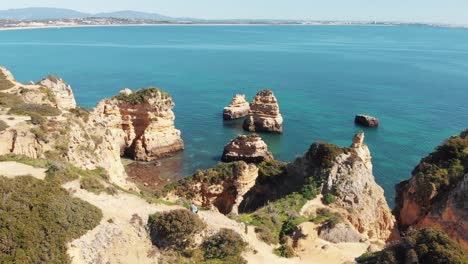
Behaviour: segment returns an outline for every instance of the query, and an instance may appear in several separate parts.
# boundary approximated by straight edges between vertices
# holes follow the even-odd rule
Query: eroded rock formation
[[[261,137],[255,134],[250,135],[241,135],[237,137],[230,142],[224,147],[224,151],[221,160],[225,162],[240,161],[240,160],[244,161],[248,163],[258,163],[262,162],[266,160],[270,160],[274,159],[272,153],[268,151],[268,147],[266,143],[261,139]]]
[[[167,197],[172,200],[176,200],[180,197],[184,197],[193,203],[203,207],[214,207],[224,214],[238,214],[238,208],[242,201],[244,196],[255,184],[258,174],[258,168],[254,165],[241,161],[237,162],[221,164],[216,167],[211,169],[200,171],[188,178],[184,179],[173,185],[168,192]]]
[[[175,116],[172,110],[174,103],[169,95],[155,88],[149,88],[134,92],[126,89],[114,98],[101,101],[92,113],[92,117],[104,123],[106,127],[110,128],[113,134],[118,138],[117,142],[120,146],[121,154],[135,159],[136,160],[149,161],[170,155],[184,149],[184,144],[181,138],[181,134],[179,130],[175,129],[174,122]]]
[[[65,109],[72,109],[77,107],[73,92],[70,85],[68,84],[62,79],[58,77],[49,75],[43,79],[38,83],[41,87],[45,87],[49,89],[53,93],[55,97],[55,101],[57,108],[64,110]]]
[[[283,133],[283,119],[280,113],[278,102],[276,98],[271,90],[261,90],[255,97],[253,101],[250,105],[250,109],[249,114],[244,122],[243,127],[246,131],[256,132]]]
[[[250,109],[250,105],[249,104],[245,99],[245,94],[236,94],[233,98],[229,106],[225,107],[223,110],[223,119],[226,120],[238,119],[244,117],[248,115]]]
[[[441,229],[453,239],[465,247],[468,247],[468,209],[466,205],[468,198],[468,129],[459,135],[450,138],[429,155],[421,160],[414,170],[411,178],[398,184],[396,188],[397,192],[395,213],[397,220],[399,231],[404,233],[410,227],[416,227],[420,228],[431,227],[435,227]]]
[[[394,219],[389,208],[384,196],[384,191],[375,181],[372,170],[372,165],[370,152],[366,144],[364,144],[364,134],[362,131],[354,136],[353,143],[350,148],[340,148],[334,145],[323,143],[314,143],[303,157],[296,159],[296,161],[288,167],[288,173],[301,175],[306,178],[312,176],[315,181],[324,182],[320,190],[324,196],[328,194],[337,199],[329,206],[341,211],[342,216],[350,222],[359,233],[365,237],[372,239],[386,240],[389,236],[394,225]]]

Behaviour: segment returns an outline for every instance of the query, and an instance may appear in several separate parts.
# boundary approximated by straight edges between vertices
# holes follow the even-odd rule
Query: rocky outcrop
[[[453,239],[465,247],[468,247],[468,209],[465,204],[468,199],[468,149],[468,129],[459,135],[450,138],[429,155],[421,160],[414,170],[410,179],[399,183],[396,187],[397,192],[395,213],[398,225],[399,231],[404,233],[411,227],[423,228],[434,227],[441,229]]]
[[[236,94],[233,98],[229,106],[225,107],[223,111],[223,119],[226,120],[230,120],[242,118],[248,115],[250,109],[250,105],[249,104],[245,99],[245,94]]]
[[[250,109],[249,114],[244,122],[243,127],[246,131],[256,132],[283,133],[283,119],[280,113],[278,102],[276,98],[271,90],[261,90],[255,97],[253,101],[250,105]]]
[[[334,243],[356,243],[361,241],[362,239],[361,235],[352,227],[347,225],[344,223],[339,223],[333,226],[329,225],[331,224],[326,224],[320,227],[318,231],[319,237],[327,241]]]
[[[385,240],[389,237],[394,224],[394,220],[384,196],[384,191],[375,181],[372,170],[372,165],[370,152],[366,144],[364,144],[364,134],[362,131],[354,136],[353,143],[350,148],[340,148],[337,146],[325,143],[314,143],[303,157],[298,158],[295,162],[288,167],[288,174],[295,175],[300,175],[305,178],[312,177],[313,181],[318,182],[322,182],[321,191],[324,196],[332,196],[336,199],[330,206],[334,209],[340,211],[342,216],[365,238]]]
[[[248,163],[260,163],[266,160],[270,160],[274,159],[272,153],[268,151],[268,147],[266,143],[261,139],[261,137],[255,134],[250,135],[241,135],[237,137],[230,142],[224,147],[224,151],[221,159],[223,162],[244,161]]]
[[[193,176],[186,178],[171,186],[171,190],[168,190],[167,198],[171,200],[177,200],[182,197],[199,206],[217,208],[222,214],[237,214],[239,206],[243,200],[245,195],[255,184],[258,174],[258,168],[254,165],[241,161],[232,163],[220,164],[214,168],[197,172]]]
[[[111,134],[116,138],[116,144],[120,145],[120,150],[121,154],[136,160],[149,161],[168,156],[184,149],[184,144],[182,140],[180,131],[175,128],[174,123],[175,116],[172,110],[174,103],[169,95],[155,88],[148,88],[136,92],[126,89],[114,98],[101,101],[92,112],[91,118],[111,130]]]
[[[379,125],[379,120],[375,117],[367,115],[356,115],[355,119],[355,123],[362,126],[369,127],[378,127]]]
[[[73,92],[70,85],[66,83],[63,79],[53,76],[49,75],[43,79],[38,83],[41,87],[45,87],[49,89],[54,94],[55,98],[56,107],[62,110],[67,110],[72,109],[77,107]]]

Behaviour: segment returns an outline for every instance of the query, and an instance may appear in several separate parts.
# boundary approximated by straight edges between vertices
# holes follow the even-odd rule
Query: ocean
[[[314,141],[325,141],[348,147],[353,136],[358,130],[364,130],[373,158],[375,180],[384,188],[388,202],[392,205],[395,194],[394,185],[404,179],[408,179],[414,166],[446,138],[468,128],[468,29],[417,27],[338,26],[132,26],[127,27],[97,27],[0,31],[0,65],[6,66],[20,82],[37,81],[49,74],[60,76],[72,85],[78,105],[91,108],[101,99],[113,96],[126,86],[133,89],[156,86],[170,93],[175,101],[176,127],[181,130],[186,148],[184,152],[161,162],[162,176],[169,178],[189,175],[198,169],[207,168],[218,163],[224,145],[237,135],[243,134],[242,121],[222,122],[222,110],[236,93],[245,93],[250,101],[260,89],[267,88],[273,90],[279,102],[284,121],[284,135],[262,135],[276,159],[290,162],[304,153]],[[355,126],[353,117],[361,112],[380,118],[381,126],[375,130]]]

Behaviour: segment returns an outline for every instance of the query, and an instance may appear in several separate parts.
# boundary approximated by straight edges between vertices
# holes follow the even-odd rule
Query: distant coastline
[[[74,18],[43,20],[0,20],[0,30],[14,30],[31,29],[54,28],[98,27],[113,26],[403,26],[426,27],[461,28],[468,28],[468,25],[425,23],[388,22],[380,22],[376,21],[372,22],[362,21],[324,21],[280,20],[189,20],[169,20],[165,21],[161,20],[143,19],[129,19],[101,17],[93,17],[89,18]]]
[[[433,25],[427,24],[428,25],[395,24],[374,24],[370,23],[366,24],[362,23],[338,23],[334,24],[324,23],[323,24],[319,23],[305,24],[307,23],[156,23],[152,24],[142,23],[140,24],[97,24],[83,25],[79,24],[67,25],[52,24],[48,25],[32,26],[0,26],[0,31],[20,30],[43,29],[52,28],[50,29],[73,28],[98,27],[129,27],[146,26],[150,27],[167,26],[362,26],[385,27],[421,27],[444,28],[449,28],[468,29],[468,26],[460,25]]]

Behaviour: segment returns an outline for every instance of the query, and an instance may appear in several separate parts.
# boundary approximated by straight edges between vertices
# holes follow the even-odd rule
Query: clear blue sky
[[[87,12],[98,12],[124,10],[133,10],[158,13],[170,16],[206,18],[262,18],[285,19],[334,20],[368,20],[391,21],[424,22],[435,22],[468,24],[468,0],[0,0],[0,9],[31,7],[52,7],[67,8]]]

